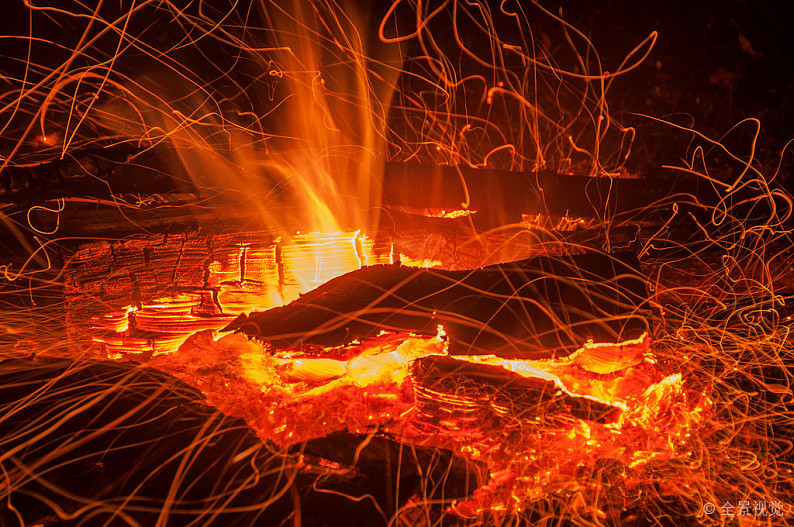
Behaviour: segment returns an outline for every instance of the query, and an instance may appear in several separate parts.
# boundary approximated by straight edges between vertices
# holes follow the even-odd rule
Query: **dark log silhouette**
[[[367,267],[332,280],[285,306],[238,317],[225,330],[241,331],[251,336],[268,341],[276,348],[306,345],[334,346],[375,335],[382,330],[435,334],[440,323],[450,339],[450,352],[463,354],[494,353],[504,356],[547,355],[551,352],[567,353],[576,349],[589,339],[611,341],[634,337],[647,328],[639,307],[645,297],[645,284],[623,255],[620,259],[604,254],[591,253],[567,257],[538,257],[522,261],[491,266],[471,271],[444,271],[403,267],[399,265]]]

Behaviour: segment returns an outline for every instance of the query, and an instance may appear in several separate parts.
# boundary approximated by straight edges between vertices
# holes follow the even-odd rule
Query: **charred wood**
[[[593,253],[559,258],[541,257],[469,271],[445,271],[410,268],[394,265],[363,268],[332,280],[287,305],[264,312],[241,315],[224,329],[241,332],[266,341],[276,348],[311,345],[334,346],[369,337],[383,330],[435,334],[440,324],[449,337],[451,352],[466,354],[494,353],[504,356],[548,355],[551,351],[566,353],[577,349],[589,339],[606,342],[635,337],[648,328],[638,308],[645,297],[645,282],[629,264],[611,256]]]

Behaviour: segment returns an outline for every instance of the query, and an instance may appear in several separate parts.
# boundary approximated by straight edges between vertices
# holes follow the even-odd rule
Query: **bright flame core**
[[[262,225],[289,241],[299,232],[330,232],[358,230],[368,234],[375,232],[380,212],[382,170],[386,157],[386,114],[400,69],[401,58],[385,48],[369,49],[358,28],[367,26],[361,16],[350,6],[343,10],[317,4],[295,0],[262,5],[263,15],[273,29],[263,32],[263,47],[248,50],[267,78],[272,113],[258,118],[267,131],[260,135],[248,129],[235,129],[233,123],[219,122],[208,112],[203,133],[201,127],[183,127],[175,121],[167,125],[170,139],[193,182],[201,189],[225,188],[256,210]],[[219,145],[215,136],[223,133],[223,143]],[[266,94],[249,94],[249,97],[262,97]]]

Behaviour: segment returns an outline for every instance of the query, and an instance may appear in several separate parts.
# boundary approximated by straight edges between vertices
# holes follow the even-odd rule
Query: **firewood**
[[[228,331],[240,331],[269,343],[276,348],[312,345],[336,346],[373,336],[383,330],[435,334],[440,324],[450,339],[450,352],[465,354],[494,353],[503,356],[548,356],[550,352],[569,353],[591,339],[608,342],[636,336],[648,328],[639,307],[645,295],[645,282],[626,262],[608,255],[592,253],[560,258],[540,257],[468,271],[446,271],[403,267],[398,264],[366,267],[332,280],[285,306],[262,312],[241,315],[224,329]]]

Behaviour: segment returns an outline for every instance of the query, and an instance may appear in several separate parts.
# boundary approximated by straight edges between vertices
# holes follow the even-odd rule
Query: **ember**
[[[752,112],[738,97],[757,62],[770,59],[777,48],[747,32],[751,16],[695,12],[686,22],[705,20],[733,36],[714,48],[743,67],[716,65],[698,88],[676,88],[668,64],[690,64],[666,47],[682,29],[658,12],[658,28],[630,6],[560,8],[556,2],[360,2],[312,1],[83,3],[14,2],[6,18],[22,26],[1,31],[0,156],[0,450],[0,525],[191,525],[394,526],[788,524],[794,500],[792,393],[794,266],[789,160],[783,143],[773,148],[754,115],[784,121],[789,100]],[[601,8],[616,20],[596,24]]]
[[[277,352],[231,335],[216,341],[208,335],[197,335],[182,346],[178,352],[156,358],[149,364],[200,387],[211,403],[228,415],[242,416],[260,435],[286,447],[346,430],[357,434],[377,433],[400,438],[404,443],[451,449],[455,454],[486,463],[491,474],[510,474],[509,482],[496,483],[503,492],[492,494],[493,481],[450,510],[476,516],[485,510],[523,510],[532,500],[565,487],[566,478],[602,459],[611,459],[635,470],[651,460],[689,459],[688,438],[699,430],[712,401],[691,386],[686,392],[680,373],[663,372],[654,357],[648,336],[611,346],[587,344],[569,358],[553,360],[507,360],[492,356],[451,356],[441,330],[436,338],[387,333],[358,344],[318,352]]]

